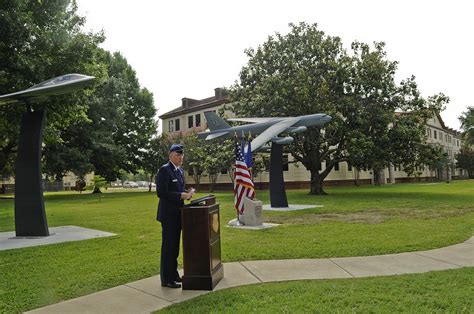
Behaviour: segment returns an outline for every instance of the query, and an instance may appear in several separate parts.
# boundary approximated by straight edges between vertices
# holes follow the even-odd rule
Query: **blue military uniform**
[[[181,197],[181,193],[185,191],[185,185],[184,176],[182,168],[176,166],[170,161],[161,167],[156,177],[156,189],[159,200],[157,215],[157,220],[161,222],[162,226],[162,238],[161,257],[160,272],[162,285],[169,283],[173,283],[180,277],[177,270],[178,264],[177,259],[179,254],[179,250],[181,227],[181,212],[180,208],[185,204]],[[169,151],[177,148],[173,145]],[[182,146],[180,145],[182,153]]]

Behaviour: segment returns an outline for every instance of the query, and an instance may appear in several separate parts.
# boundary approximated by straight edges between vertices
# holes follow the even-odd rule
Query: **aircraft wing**
[[[0,105],[5,104],[21,102],[27,100],[31,100],[40,99],[46,96],[63,94],[75,91],[76,90],[81,89],[88,85],[95,77],[79,74],[67,74],[53,78],[35,85],[27,89],[17,92],[0,96]]]
[[[270,121],[278,118],[272,117],[256,117],[254,118],[233,118],[227,119],[225,120],[232,121],[246,122],[253,123],[258,123]]]
[[[264,131],[259,135],[251,142],[252,152],[256,150],[265,144],[273,138],[277,136],[295,124],[300,120],[300,117],[290,117],[282,120],[271,126]]]
[[[207,136],[205,139],[207,140],[211,140],[222,136],[228,134],[228,131],[222,131],[224,132],[220,132],[208,135]]]

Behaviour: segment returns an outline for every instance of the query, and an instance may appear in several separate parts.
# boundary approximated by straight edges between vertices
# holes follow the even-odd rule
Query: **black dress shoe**
[[[181,284],[174,282],[170,282],[172,283],[162,283],[161,285],[162,287],[175,288],[181,288]]]
[[[180,283],[182,282],[182,278],[181,277],[177,277],[175,280],[175,282]]]

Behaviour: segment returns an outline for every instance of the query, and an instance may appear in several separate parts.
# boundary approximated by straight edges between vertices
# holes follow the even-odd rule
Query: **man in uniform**
[[[161,258],[160,268],[161,284],[163,287],[174,288],[181,288],[181,279],[177,271],[181,228],[181,212],[180,208],[184,205],[184,200],[189,200],[193,194],[185,190],[184,172],[181,167],[183,162],[184,154],[184,150],[183,145],[178,144],[174,144],[170,146],[169,155],[169,162],[165,164],[160,168],[156,178],[156,188],[159,201],[157,216],[157,220],[161,222],[162,228],[162,235]]]

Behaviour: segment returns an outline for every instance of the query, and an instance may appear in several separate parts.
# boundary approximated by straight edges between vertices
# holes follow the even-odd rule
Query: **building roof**
[[[456,130],[446,126],[442,118],[441,117],[439,112],[435,112],[437,113],[433,116],[433,118],[436,117],[440,124],[442,129],[448,133],[449,133],[456,136],[460,136],[461,133],[460,132]],[[409,114],[411,114],[408,112],[395,112],[396,115]],[[436,126],[431,125],[431,126],[436,127]],[[425,124],[429,125],[428,123]]]
[[[163,114],[158,118],[162,119],[166,119],[171,118],[185,114],[214,107],[228,102],[228,95],[226,90],[222,88],[216,88],[214,96],[198,100],[186,97],[182,99],[182,104],[181,106]]]
[[[460,134],[460,132],[459,132],[454,129],[447,127],[444,122],[442,118],[441,117],[439,112],[437,112],[436,115],[437,118],[442,127],[445,131],[454,135],[459,136]]]

